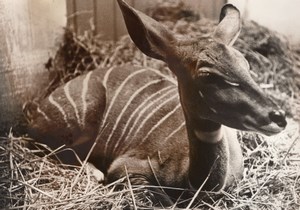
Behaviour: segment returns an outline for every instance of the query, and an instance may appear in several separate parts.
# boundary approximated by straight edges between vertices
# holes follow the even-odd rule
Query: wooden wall
[[[47,73],[44,66],[50,56],[55,52],[63,32],[63,27],[66,23],[66,5],[64,1],[58,0],[0,0],[0,45],[1,43],[0,52],[0,134],[5,135],[11,127],[16,127],[22,117],[22,103],[33,95],[37,93],[47,80]]]
[[[282,0],[263,0],[265,1],[257,0],[227,0],[239,8],[243,16],[243,18],[253,20],[264,26],[268,27],[269,29],[274,30],[286,36],[289,40],[289,42],[298,44],[300,41],[300,15],[299,11],[300,5],[300,0],[288,0],[290,1]]]
[[[95,29],[95,33],[102,34],[104,39],[109,40],[116,40],[120,36],[126,34],[125,26],[124,26],[122,17],[117,4],[115,0],[67,0],[67,13],[68,25],[77,31],[77,33],[81,34],[85,31],[91,29],[91,25]],[[218,19],[220,10],[223,5],[228,1],[225,0],[184,0],[183,2],[189,7],[200,14],[204,17],[215,19]],[[156,5],[159,0],[126,0],[129,4],[142,11],[144,11],[148,8],[150,8]]]

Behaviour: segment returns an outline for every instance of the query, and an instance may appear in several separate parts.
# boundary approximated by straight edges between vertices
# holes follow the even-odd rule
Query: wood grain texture
[[[90,23],[91,19],[96,28],[95,33],[102,35],[104,40],[112,40],[116,41],[120,36],[124,35],[128,32],[125,28],[124,22],[116,1],[98,0],[90,0],[86,1],[76,0],[67,0],[68,25],[74,29],[81,34],[90,27]],[[197,12],[203,17],[214,19],[218,20],[220,10],[223,5],[228,1],[226,0],[220,0],[216,1],[206,0],[185,0],[184,2],[188,8]],[[131,5],[135,8],[141,11],[146,12],[150,7],[155,7],[159,0],[127,0],[126,2]],[[90,10],[93,10],[93,17],[91,14]]]
[[[0,4],[0,14],[1,50],[0,61],[1,59],[0,70],[0,133],[7,133],[10,128],[16,126],[22,117],[21,111],[23,102],[36,94],[47,82],[47,72],[44,68],[44,64],[55,51],[58,39],[62,34],[65,23],[65,3],[57,0],[51,1],[27,0],[3,0]]]

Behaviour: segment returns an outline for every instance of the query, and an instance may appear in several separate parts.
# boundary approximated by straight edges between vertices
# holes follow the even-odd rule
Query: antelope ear
[[[241,24],[240,13],[238,9],[234,6],[231,4],[227,4],[223,6],[223,7],[220,14],[220,21],[213,35],[213,38],[217,41],[229,46],[233,45],[236,40],[237,39],[241,29]]]
[[[118,0],[118,3],[122,12],[128,32],[131,38],[137,47],[145,54],[153,58],[159,59],[165,61],[167,54],[172,52],[171,47],[172,49],[172,45],[176,40],[172,33],[168,30],[161,24],[152,18],[136,10],[130,6],[122,0]]]

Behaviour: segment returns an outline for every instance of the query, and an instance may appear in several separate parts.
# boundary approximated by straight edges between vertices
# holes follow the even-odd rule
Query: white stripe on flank
[[[128,127],[134,116],[138,113],[140,109],[145,107],[146,104],[152,101],[152,99],[156,97],[161,94],[161,93],[170,89],[174,90],[174,87],[172,86],[168,86],[151,95],[145,100],[132,112],[125,125],[122,131],[122,133],[116,143],[116,144],[115,148],[113,152],[114,152],[116,148],[117,148],[125,133]],[[145,109],[142,111],[145,112]],[[132,128],[134,127],[133,125]],[[160,101],[160,98],[159,99]]]
[[[106,141],[105,148],[105,152],[111,139],[111,137],[112,137],[122,118],[125,112],[129,106],[136,97],[137,96],[144,90],[154,84],[157,84],[163,80],[160,79],[158,80],[154,80],[148,83],[135,91],[131,96],[124,107],[122,109],[116,120],[113,128],[109,136]],[[117,144],[116,145],[114,149],[116,148]]]
[[[139,112],[137,117],[136,117],[134,122],[129,131],[124,141],[124,142],[129,141],[126,139],[128,139],[133,131],[137,124],[140,120],[140,119],[146,111],[154,105],[159,101],[165,98],[166,97],[167,97],[173,92],[177,91],[178,90],[174,88],[174,89],[169,90],[169,91],[152,101],[145,107],[144,108],[144,109]],[[162,103],[164,104],[168,102],[168,100],[166,100]],[[125,144],[129,145],[129,143],[127,143]],[[152,116],[151,112],[150,115],[151,116]],[[133,140],[133,138],[130,139]]]
[[[181,130],[185,125],[185,120],[180,126],[167,136],[164,140],[164,141],[168,141],[171,137]]]
[[[147,69],[143,69],[132,73],[129,75],[128,76],[122,83],[115,92],[115,93],[112,99],[106,112],[102,122],[103,122],[102,125],[105,125],[109,114],[110,114],[110,112],[115,102],[117,97],[123,89],[127,82],[132,78],[138,74],[142,73],[146,71],[147,71]]]
[[[166,104],[171,101],[178,97],[178,96],[176,93],[175,95],[169,98],[162,103],[154,109],[151,112],[151,113],[146,116],[138,128],[138,130],[137,128],[132,138],[133,140],[139,132],[149,119],[160,109]],[[179,106],[179,105],[180,104],[176,105]]]
[[[43,112],[38,106],[37,111],[37,112],[43,115],[43,116],[46,120],[47,121],[51,121],[48,116],[47,116],[45,112]]]
[[[67,98],[74,109],[77,120],[78,125],[80,125],[81,124],[79,114],[76,103],[75,102],[71,96],[70,93],[69,88],[70,82],[68,82],[64,87],[64,91]]]
[[[84,128],[85,126],[85,121],[87,110],[87,104],[86,97],[88,90],[88,86],[89,82],[92,72],[91,70],[86,76],[83,81],[82,93],[81,97],[82,101],[82,107],[83,105],[82,111],[83,115],[82,117],[82,121],[81,123]]]
[[[50,103],[56,107],[61,113],[63,116],[63,118],[65,122],[67,125],[67,127],[71,127],[70,123],[68,121],[67,116],[62,106],[60,106],[53,98],[51,94],[48,98]]]
[[[181,107],[181,106],[179,103],[174,109],[158,121],[150,130],[142,140],[140,143],[141,145],[146,139],[147,141],[147,139],[155,129],[159,127],[164,121],[177,111],[177,109]]]
[[[105,75],[104,76],[103,81],[103,85],[106,89],[107,87],[107,83],[109,76],[111,73],[114,68],[115,70],[115,67],[111,67],[113,68],[108,69]]]

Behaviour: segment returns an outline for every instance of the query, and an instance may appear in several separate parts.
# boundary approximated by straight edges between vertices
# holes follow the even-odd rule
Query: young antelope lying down
[[[177,76],[177,82],[155,69],[128,66],[97,69],[74,79],[57,89],[47,98],[39,104],[27,103],[24,108],[29,120],[29,132],[32,137],[55,148],[64,144],[75,149],[83,160],[96,140],[97,144],[88,160],[104,173],[106,183],[112,182],[126,175],[126,169],[132,185],[158,185],[172,187],[197,189],[218,191],[233,184],[236,180],[241,178],[243,170],[243,160],[235,129],[259,132],[268,135],[279,133],[286,127],[285,113],[266,96],[250,76],[248,63],[242,54],[232,47],[240,32],[241,24],[239,11],[232,5],[228,4],[223,7],[220,17],[220,22],[211,37],[185,40],[178,40],[173,33],[153,19],[134,9],[122,0],[118,0],[129,33],[136,46],[146,55],[166,62],[170,69]],[[172,200],[161,188],[151,188],[153,202],[166,206],[172,205]],[[168,194],[173,196],[174,191],[169,190]]]

